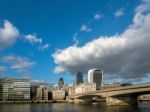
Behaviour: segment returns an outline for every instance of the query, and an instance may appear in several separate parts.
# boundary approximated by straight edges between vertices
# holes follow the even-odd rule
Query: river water
[[[101,103],[85,104],[77,104],[61,103],[57,103],[41,104],[0,104],[0,112],[150,112],[150,102],[143,102],[145,103],[141,103],[137,106],[106,106],[105,103]]]

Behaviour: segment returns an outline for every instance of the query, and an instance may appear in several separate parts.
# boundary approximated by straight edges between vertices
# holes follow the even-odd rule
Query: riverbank
[[[41,100],[31,101],[27,100],[29,101],[0,101],[0,104],[32,104],[45,103],[67,103],[67,101],[65,100]]]

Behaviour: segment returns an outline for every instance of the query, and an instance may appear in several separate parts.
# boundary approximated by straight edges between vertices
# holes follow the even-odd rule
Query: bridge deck
[[[79,96],[94,95],[99,94],[100,95],[101,94],[103,96],[102,94],[106,94],[107,92],[107,96],[109,92],[110,94],[114,92],[116,93],[114,94],[118,94],[115,92],[127,91],[125,90],[131,91],[132,94],[133,90],[136,90],[135,92],[137,92],[137,88],[141,93],[141,91],[139,90],[145,91],[143,90],[148,91],[150,91],[150,83],[146,83],[144,84],[140,84],[129,86],[120,87],[114,88],[110,88],[108,89],[95,91],[89,92],[82,94],[78,94],[70,96],[67,97],[70,98],[74,98]],[[130,92],[126,92],[124,93],[128,93]]]

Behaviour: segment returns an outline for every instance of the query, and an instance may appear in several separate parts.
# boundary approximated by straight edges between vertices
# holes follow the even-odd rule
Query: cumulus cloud
[[[25,36],[25,39],[31,43],[32,45],[38,43],[42,44],[40,43],[42,43],[42,39],[37,37],[36,36],[36,35],[29,34]]]
[[[117,17],[119,17],[124,15],[124,11],[122,7],[121,9],[119,9],[113,14]]]
[[[103,16],[104,15],[98,13],[94,15],[94,19],[97,20],[101,19]]]
[[[39,46],[39,50],[43,50],[48,49],[49,45],[50,44],[46,44],[42,46]]]
[[[0,50],[1,50],[15,43],[19,35],[19,30],[10,22],[6,20],[5,19],[3,27],[0,27]]]
[[[88,25],[83,24],[80,29],[81,32],[88,32],[92,31],[92,27],[91,29]]]
[[[87,43],[83,46],[79,47],[74,45],[64,49],[56,51],[52,56],[53,56],[54,60],[57,65],[55,69],[55,73],[61,73],[67,71],[74,73],[80,71],[84,73],[87,73],[89,69],[94,68],[100,68],[104,70],[105,77],[108,77],[124,79],[139,79],[147,77],[148,76],[146,75],[150,73],[150,49],[149,51],[150,45],[150,12],[149,14],[150,8],[150,3],[149,1],[145,1],[135,9],[135,15],[133,19],[133,24],[132,24],[121,34],[108,37],[109,36],[102,36]]]
[[[8,63],[10,66],[10,68],[16,70],[18,72],[20,72],[26,74],[30,74],[30,71],[27,69],[30,67],[34,65],[35,65],[36,62],[32,61],[31,61],[27,58],[19,56],[16,56],[12,54],[10,55],[4,56],[3,58],[3,62]]]

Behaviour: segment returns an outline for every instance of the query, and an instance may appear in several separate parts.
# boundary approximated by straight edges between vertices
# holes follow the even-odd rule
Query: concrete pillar
[[[106,97],[106,104],[109,105],[133,105],[137,104],[137,98],[135,97],[123,96],[125,97]]]

